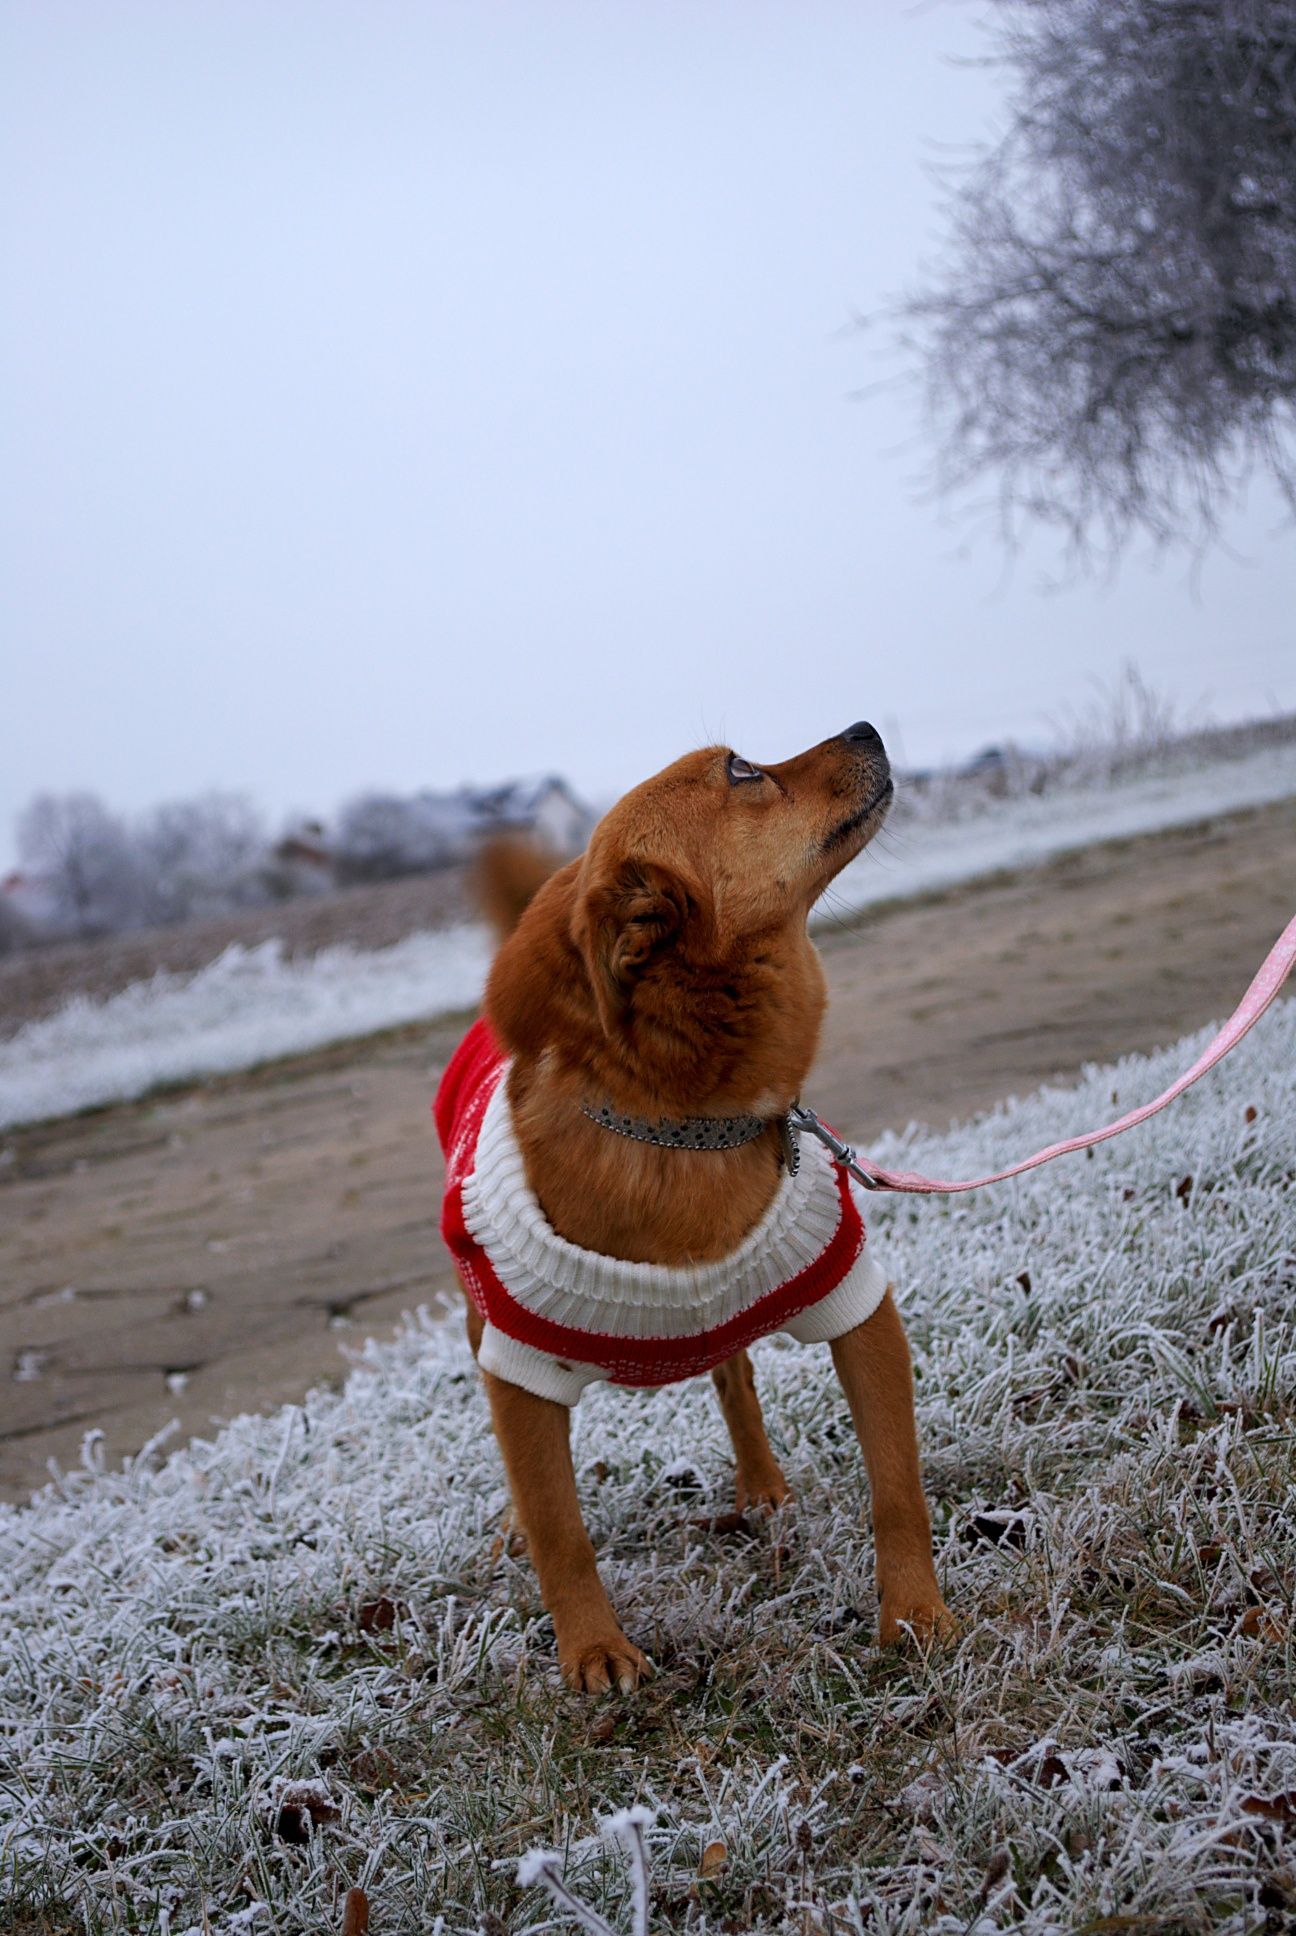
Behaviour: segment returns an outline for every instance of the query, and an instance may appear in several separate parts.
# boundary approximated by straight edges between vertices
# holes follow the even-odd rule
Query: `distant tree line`
[[[318,821],[298,822],[273,839],[262,816],[243,794],[217,792],[162,805],[130,818],[114,812],[92,793],[40,794],[20,814],[16,832],[20,863],[0,891],[0,954],[48,939],[89,938],[213,917],[355,884],[423,874],[464,861],[482,836],[493,831],[531,831],[559,852],[579,850],[591,823],[590,813],[561,780],[551,776],[539,781],[441,793],[427,790],[410,795],[370,791],[346,801],[328,830]]]
[[[196,800],[170,803],[130,820],[110,810],[94,793],[38,794],[18,818],[19,869],[6,885],[7,932],[11,946],[21,939],[98,936],[141,927],[167,925],[274,899],[269,842],[260,816],[243,796],[215,793]]]

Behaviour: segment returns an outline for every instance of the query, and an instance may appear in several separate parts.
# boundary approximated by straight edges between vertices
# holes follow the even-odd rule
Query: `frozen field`
[[[1296,741],[1171,772],[1130,778],[1114,784],[986,802],[983,810],[949,822],[910,819],[901,803],[882,835],[838,879],[832,892],[853,909],[934,891],[1001,870],[1011,870],[1107,840],[1128,838],[1290,798],[1296,791]]]
[[[490,940],[477,928],[457,927],[416,935],[382,950],[329,947],[307,959],[290,960],[276,941],[230,950],[194,975],[159,974],[99,1002],[78,998],[54,1015],[29,1023],[0,1045],[0,1128],[145,1094],[157,1085],[249,1068],[261,1062],[476,1004],[489,960]],[[1094,789],[1007,800],[954,823],[927,822],[898,808],[891,827],[838,879],[830,905],[855,909],[928,892],[1109,839],[1153,831],[1296,795],[1296,742],[1186,771]]]
[[[798,1501],[773,1528],[729,1521],[731,1461],[708,1382],[649,1396],[594,1390],[577,1415],[577,1467],[606,1578],[629,1631],[659,1662],[659,1679],[627,1705],[587,1706],[556,1688],[551,1635],[525,1562],[490,1554],[505,1495],[459,1326],[419,1326],[357,1368],[345,1392],[235,1424],[167,1460],[155,1449],[123,1476],[86,1464],[25,1508],[0,1510],[0,1928],[52,1932],[336,1932],[345,1888],[366,1889],[377,1933],[570,1928],[538,1888],[516,1885],[518,1859],[538,1845],[561,1850],[570,1884],[623,1929],[631,1918],[624,1871],[595,1826],[614,1808],[648,1808],[653,1928],[863,1932],[1277,1931],[1296,1902],[1292,1586],[1296,1567],[1296,1002],[1278,1005],[1221,1070],[1139,1133],[968,1201],[871,1204],[869,1232],[897,1282],[912,1333],[940,1573],[965,1635],[947,1654],[883,1656],[872,1645],[871,1541],[859,1530],[860,1463],[825,1353],[771,1340],[756,1351],[772,1436]],[[878,1156],[949,1174],[974,1173],[1155,1093],[1196,1053],[1193,1041],[1000,1110],[952,1134],[880,1145]]]

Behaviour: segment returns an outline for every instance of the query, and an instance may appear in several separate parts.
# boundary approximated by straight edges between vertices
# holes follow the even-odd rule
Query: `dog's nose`
[[[849,743],[860,745],[870,745],[880,743],[880,736],[875,727],[869,721],[858,721],[847,727],[840,737]]]

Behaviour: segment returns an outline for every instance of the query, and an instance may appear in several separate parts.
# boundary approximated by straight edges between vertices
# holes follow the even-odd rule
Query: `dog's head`
[[[893,793],[889,761],[876,729],[862,721],[786,762],[761,766],[722,746],[692,752],[624,796],[598,825],[576,875],[571,932],[584,958],[603,1027],[609,1034],[623,1026],[643,983],[674,961],[697,975],[731,968],[755,947],[804,937],[809,909],[839,870],[865,847],[885,818]]]
[[[722,746],[695,751],[627,794],[598,825],[585,855],[564,867],[541,887],[496,957],[487,990],[486,1012],[517,1061],[515,1101],[540,1066],[573,1089],[611,1096],[634,1113],[719,1113],[758,1106],[762,1114],[785,1106],[798,1091],[814,1056],[825,998],[822,967],[807,935],[806,918],[816,897],[879,829],[892,796],[889,762],[875,729],[861,723],[784,763],[760,767]]]

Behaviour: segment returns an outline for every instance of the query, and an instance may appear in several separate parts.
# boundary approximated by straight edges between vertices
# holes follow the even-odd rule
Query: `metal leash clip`
[[[789,1147],[794,1151],[794,1160],[788,1163],[789,1173],[795,1176],[799,1160],[798,1136],[804,1132],[810,1133],[828,1148],[835,1161],[846,1169],[861,1186],[872,1191],[884,1190],[886,1186],[872,1178],[860,1165],[855,1149],[841,1140],[811,1109],[794,1102],[780,1127],[785,1161]]]

